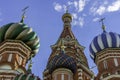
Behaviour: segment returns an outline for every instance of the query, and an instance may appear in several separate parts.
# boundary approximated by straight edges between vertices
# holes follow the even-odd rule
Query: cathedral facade
[[[120,35],[116,33],[112,32],[106,32],[104,24],[102,24],[103,32],[97,36],[94,37],[90,44],[90,55],[93,60],[97,66],[98,70],[98,72],[97,76],[90,70],[87,59],[84,53],[84,49],[85,47],[80,44],[74,35],[71,29],[72,16],[70,13],[66,12],[62,17],[63,24],[64,24],[62,33],[55,44],[51,46],[52,51],[50,56],[49,57],[46,67],[43,73],[43,80],[120,80]],[[33,74],[32,73],[32,69],[31,71],[32,63],[32,57],[34,57],[37,52],[38,52],[40,43],[39,44],[39,39],[35,32],[29,27],[25,24],[24,23],[24,14],[23,17],[21,21],[17,23],[10,23],[5,25],[0,28],[0,80],[39,80],[41,79]],[[27,62],[29,62],[28,69],[25,68]]]
[[[103,21],[102,22],[102,26],[103,32],[97,36],[94,37],[90,44],[89,51],[90,49],[90,55],[93,60],[97,66],[98,70],[98,73],[95,77],[95,74],[90,70],[86,56],[84,54],[84,48],[77,40],[72,32],[71,27],[72,17],[70,13],[66,12],[62,17],[63,23],[64,23],[64,27],[62,32],[59,38],[55,44],[51,46],[52,50],[52,52],[48,60],[48,62],[46,68],[43,73],[43,80],[120,80],[120,42],[120,35],[116,33],[112,32],[107,32],[105,29],[105,27]]]

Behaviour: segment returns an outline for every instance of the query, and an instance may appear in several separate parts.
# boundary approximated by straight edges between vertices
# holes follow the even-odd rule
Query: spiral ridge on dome
[[[37,76],[34,76],[34,74],[22,74],[24,73],[21,74],[16,76],[13,80],[39,80],[41,79]]]
[[[7,24],[1,27],[0,30],[0,43],[1,43],[6,40],[19,40],[23,42],[28,46],[30,47],[33,54],[37,53],[39,49],[40,45],[38,36],[36,34],[32,29],[33,28],[28,27],[26,24],[22,23],[11,23]]]

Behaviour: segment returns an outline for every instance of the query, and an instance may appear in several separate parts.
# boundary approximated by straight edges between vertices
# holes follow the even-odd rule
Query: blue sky
[[[48,58],[51,53],[51,50],[50,45],[53,45],[57,40],[59,36],[63,29],[63,23],[61,18],[64,13],[66,9],[66,6],[69,6],[68,11],[73,15],[72,30],[74,34],[78,40],[80,44],[86,47],[84,52],[87,57],[90,67],[95,66],[94,62],[91,59],[89,55],[89,45],[93,38],[97,35],[101,33],[102,33],[101,24],[99,21],[101,18],[105,17],[105,21],[104,22],[106,27],[106,31],[110,31],[118,33],[120,33],[120,8],[120,0],[1,0],[0,3],[0,26],[12,22],[19,22],[21,18],[22,13],[21,11],[24,7],[29,6],[29,8],[26,13],[26,18],[24,22],[29,26],[33,28],[33,29],[37,34],[40,38],[40,44],[41,44],[39,53],[34,57],[33,62],[34,62],[33,67],[33,73],[36,75],[41,77],[42,79],[42,73],[46,66]],[[95,71],[93,72],[97,73],[96,68],[92,70]]]

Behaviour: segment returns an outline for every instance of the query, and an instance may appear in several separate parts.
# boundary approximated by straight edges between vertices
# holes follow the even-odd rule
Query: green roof
[[[10,24],[3,25],[0,29],[0,43],[2,43],[4,41],[9,39],[10,40],[19,40],[23,42],[29,47],[31,48],[32,52],[32,54],[36,55],[34,54],[37,53],[39,49],[40,45],[38,36],[37,35],[32,29],[33,28],[28,27],[26,24],[22,23],[8,23]]]

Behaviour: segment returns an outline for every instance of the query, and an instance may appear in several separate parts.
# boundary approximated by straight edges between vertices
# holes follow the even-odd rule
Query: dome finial
[[[20,22],[23,23],[26,16],[25,15],[26,11],[29,7],[28,6],[26,7],[23,9],[22,8],[23,15],[22,13],[22,18]]]
[[[66,6],[66,13],[68,13],[69,6],[70,5]]]
[[[105,18],[101,18],[103,19],[100,19],[99,23],[100,21],[102,24],[102,28],[105,33],[105,26],[103,20],[104,22]]]
[[[27,73],[32,73],[32,70],[31,72],[33,62],[32,61],[32,56],[34,55],[31,55],[29,65],[28,63],[28,68]]]
[[[69,6],[65,6],[65,8],[66,12],[63,14],[62,19],[64,23],[65,28],[67,26],[68,27],[69,26],[70,28],[72,20],[72,16],[68,11]]]

